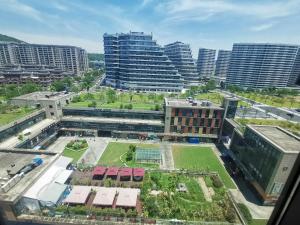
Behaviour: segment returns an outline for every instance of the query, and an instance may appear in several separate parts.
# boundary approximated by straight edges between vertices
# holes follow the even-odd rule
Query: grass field
[[[76,151],[68,149],[64,149],[63,153],[61,154],[64,156],[68,157],[73,158],[72,164],[73,163],[77,163],[80,158],[88,148],[86,148],[80,151]]]
[[[35,109],[29,108],[19,108],[17,109],[13,109],[15,110],[8,112],[10,113],[0,113],[0,126],[7,124],[23,117],[27,115],[28,115],[34,111],[35,111]]]
[[[110,142],[106,148],[98,162],[98,164],[100,164],[110,166],[123,166],[123,164],[121,160],[120,161],[120,157],[128,151],[130,145],[133,144],[137,145],[139,147],[144,147],[149,148],[160,147],[156,144],[148,144],[128,143]],[[129,167],[149,167],[153,168],[155,164],[136,163],[132,161],[127,163]]]
[[[226,187],[229,188],[236,188],[234,184],[226,170],[221,164],[218,159],[213,152],[211,148],[207,147],[189,146],[173,145],[173,156],[176,169],[177,168],[194,169],[214,171],[218,173]]]

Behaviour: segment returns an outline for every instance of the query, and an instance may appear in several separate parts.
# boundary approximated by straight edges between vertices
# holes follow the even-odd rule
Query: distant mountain
[[[104,60],[104,54],[96,53],[88,53],[88,60],[90,61],[99,60],[97,61]]]
[[[13,37],[8,36],[6,35],[0,34],[0,43],[1,41],[6,42],[11,42],[24,43],[24,41],[22,41]]]

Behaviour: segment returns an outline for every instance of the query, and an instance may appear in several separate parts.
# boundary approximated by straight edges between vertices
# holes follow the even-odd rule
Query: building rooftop
[[[203,100],[185,99],[175,99],[165,98],[165,105],[170,107],[187,108],[192,108],[197,109],[204,108],[208,108],[223,109],[221,106],[211,102],[207,100]]]
[[[92,189],[92,187],[90,186],[73,186],[73,188],[70,193],[66,198],[64,201],[65,203],[78,204],[85,204],[89,196]]]
[[[68,96],[73,95],[72,93],[60,92],[56,92],[45,91],[41,92],[35,92],[19,96],[12,99],[13,100],[57,100],[64,97]]]
[[[0,202],[2,201],[13,202],[17,199],[29,188],[30,188],[35,181],[43,172],[48,167],[49,163],[56,159],[56,155],[48,154],[42,154],[41,152],[26,150],[26,152],[19,150],[0,150],[0,175],[1,179],[0,181],[2,186],[12,177],[8,175],[7,170],[12,170],[13,167],[17,167],[21,170],[25,166],[33,162],[33,159],[37,157],[37,156],[42,159],[43,163],[30,171],[23,176],[18,182],[11,186],[9,190],[5,192],[0,189]],[[16,173],[19,171],[15,171]]]
[[[92,204],[94,205],[111,206],[112,206],[117,192],[117,190],[116,188],[98,187],[93,187],[97,192]]]
[[[116,202],[116,206],[125,207],[136,207],[137,202],[137,198],[140,193],[140,189],[128,188],[118,188],[118,197]]]
[[[264,137],[270,142],[279,147],[282,151],[287,152],[291,152],[295,153],[300,152],[300,138],[299,138],[291,133],[281,128],[276,126],[256,125],[248,125],[246,126],[253,130],[257,133]]]

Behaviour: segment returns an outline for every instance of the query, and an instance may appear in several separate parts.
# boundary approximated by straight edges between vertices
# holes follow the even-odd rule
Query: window
[[[50,115],[53,116],[54,116],[54,112],[51,112]]]
[[[49,105],[49,108],[53,108],[53,106],[51,105]]]

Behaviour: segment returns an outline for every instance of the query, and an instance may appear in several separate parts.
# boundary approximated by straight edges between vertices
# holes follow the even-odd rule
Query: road
[[[299,123],[300,121],[300,114],[298,113],[293,112],[288,110],[283,109],[270,106],[262,105],[260,105],[256,107],[258,107],[268,112],[276,115],[287,120],[297,122]],[[290,116],[291,115],[293,116]]]

